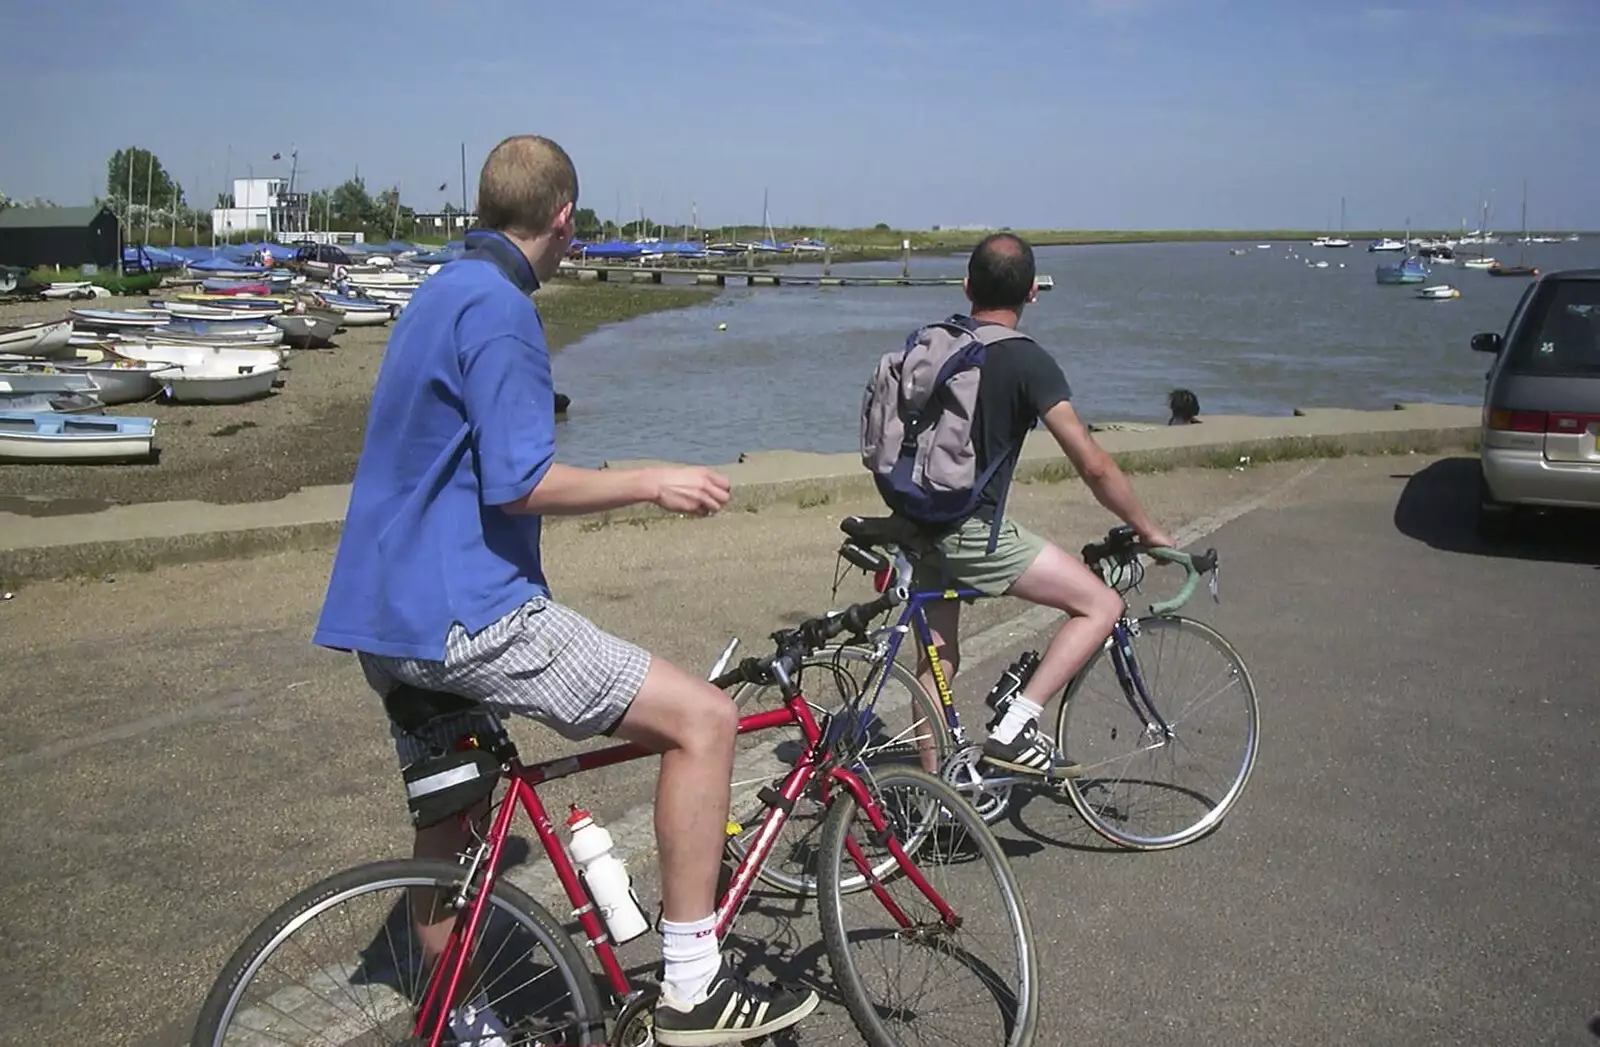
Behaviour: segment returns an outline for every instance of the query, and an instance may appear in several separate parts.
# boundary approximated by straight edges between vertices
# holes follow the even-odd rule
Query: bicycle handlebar
[[[1177,594],[1166,601],[1151,603],[1150,610],[1153,615],[1165,615],[1171,613],[1188,602],[1203,575],[1216,569],[1217,563],[1216,549],[1209,549],[1205,554],[1195,555],[1164,547],[1152,547],[1142,550],[1152,558],[1177,564],[1185,569],[1185,579]]]
[[[908,594],[906,584],[889,585],[880,596],[871,601],[855,604],[843,610],[807,620],[792,628],[770,634],[776,649],[773,654],[763,657],[746,657],[736,666],[711,680],[712,685],[720,689],[742,682],[761,684],[776,682],[783,684],[797,675],[803,659],[842,633],[848,632],[853,636],[864,636],[872,619],[904,602]]]
[[[1185,572],[1185,579],[1177,594],[1165,601],[1150,604],[1150,612],[1154,615],[1170,614],[1188,602],[1203,575],[1216,571],[1219,557],[1214,547],[1201,554],[1191,554],[1171,547],[1149,546],[1139,541],[1131,527],[1119,526],[1111,531],[1104,542],[1087,544],[1082,551],[1083,560],[1092,566],[1107,560],[1120,564],[1131,563],[1138,555],[1147,555],[1153,559],[1181,566]]]

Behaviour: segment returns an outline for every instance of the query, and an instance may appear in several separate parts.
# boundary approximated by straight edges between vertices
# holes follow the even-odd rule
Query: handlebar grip
[[[739,683],[761,683],[766,681],[769,672],[766,662],[762,659],[751,656],[742,659],[736,667],[728,670],[710,682],[720,690]]]
[[[852,605],[839,613],[817,621],[817,638],[825,642],[847,631],[853,635],[859,635],[865,633],[872,619],[894,605],[896,599],[892,593],[885,593],[872,601]]]
[[[1192,596],[1203,573],[1215,569],[1217,558],[1216,549],[1209,549],[1204,555],[1196,556],[1170,547],[1150,547],[1143,551],[1153,559],[1183,566],[1186,575],[1185,580],[1178,593],[1168,600],[1150,604],[1150,612],[1157,616],[1169,614],[1185,604]]]
[[[871,620],[879,611],[876,605],[882,601],[873,601],[872,603],[852,605],[841,617],[843,626],[849,630],[854,636],[865,632]]]

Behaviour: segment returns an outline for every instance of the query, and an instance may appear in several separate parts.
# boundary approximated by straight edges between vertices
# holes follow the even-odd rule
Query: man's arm
[[[717,511],[728,502],[730,488],[728,480],[709,468],[695,466],[597,470],[552,463],[527,496],[502,506],[508,512],[519,514],[577,515],[602,512],[648,501],[669,510],[703,515]]]
[[[1111,456],[1094,439],[1077,415],[1069,400],[1062,400],[1044,412],[1043,421],[1099,503],[1134,529],[1146,544],[1154,546],[1172,546],[1172,541],[1143,508],[1126,477]]]

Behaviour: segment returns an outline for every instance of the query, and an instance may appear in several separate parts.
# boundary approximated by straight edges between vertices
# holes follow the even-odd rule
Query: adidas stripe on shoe
[[[815,991],[796,992],[779,986],[761,986],[733,974],[724,959],[722,968],[709,986],[703,1000],[691,1002],[673,1000],[664,989],[655,1007],[653,1017],[655,1042],[666,1047],[707,1047],[758,1038],[792,1026],[812,1012],[820,1000]]]
[[[1011,742],[1003,742],[991,736],[983,745],[983,760],[998,767],[1017,772],[1055,778],[1076,776],[1081,770],[1081,766],[1058,752],[1051,740],[1038,729],[1037,720],[1030,720]]]

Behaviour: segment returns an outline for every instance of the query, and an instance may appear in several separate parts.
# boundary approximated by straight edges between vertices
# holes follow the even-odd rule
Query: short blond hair
[[[481,169],[478,191],[477,224],[483,228],[535,237],[549,229],[558,211],[567,203],[577,204],[578,180],[574,164],[566,152],[554,141],[539,135],[528,134],[506,137],[490,151]]]

